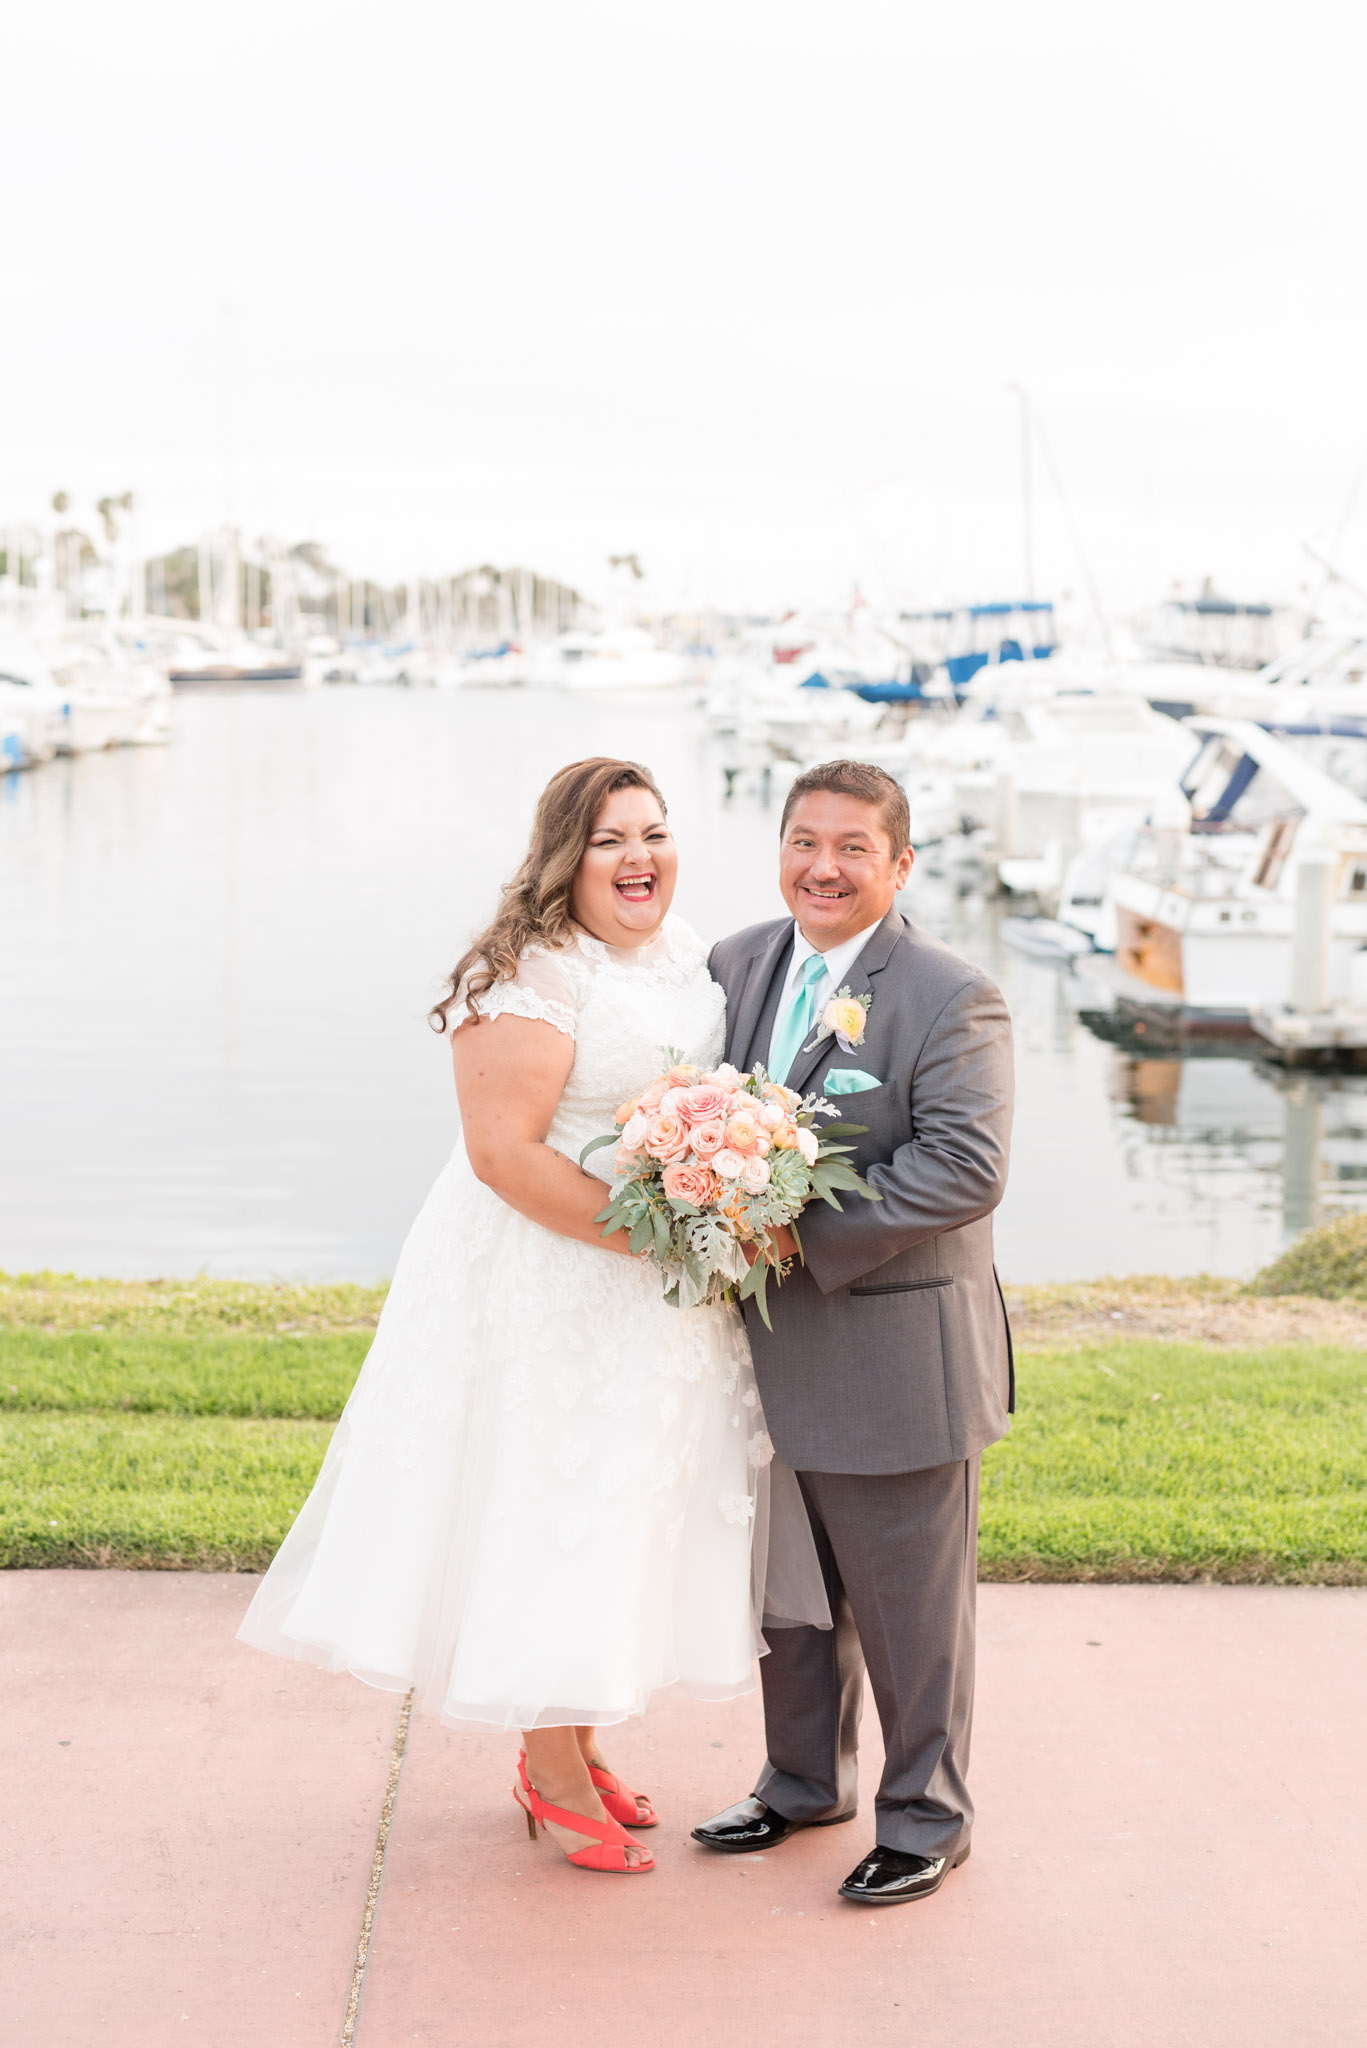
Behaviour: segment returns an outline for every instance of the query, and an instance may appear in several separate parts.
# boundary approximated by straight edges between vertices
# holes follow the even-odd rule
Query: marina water
[[[536,793],[555,767],[592,753],[643,759],[662,781],[681,850],[678,908],[707,938],[783,911],[775,884],[778,813],[743,795],[731,803],[692,694],[574,696],[539,690],[420,692],[339,688],[304,693],[208,695],[178,702],[170,746],[110,751],[0,778],[0,1073],[0,1269],[372,1280],[391,1274],[406,1230],[454,1140],[456,1113],[448,1051],[423,1020],[444,975],[519,858]],[[1248,1274],[1309,1223],[1367,1203],[1367,1078],[1284,1075],[1245,1049],[1153,1057],[1134,1039],[1116,1043],[1063,969],[1012,955],[997,937],[1003,910],[966,873],[937,875],[921,860],[903,907],[1002,982],[1016,1023],[1018,1098],[1011,1188],[998,1220],[998,1262],[1008,1283],[1141,1272]]]

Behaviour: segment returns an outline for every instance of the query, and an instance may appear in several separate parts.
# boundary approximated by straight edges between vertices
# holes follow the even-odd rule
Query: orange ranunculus
[[[701,1209],[713,1202],[720,1189],[720,1182],[708,1166],[676,1163],[666,1167],[662,1177],[662,1184],[665,1195],[672,1200],[681,1200]]]

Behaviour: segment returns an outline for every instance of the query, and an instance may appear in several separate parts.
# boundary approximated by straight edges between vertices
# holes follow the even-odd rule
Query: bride
[[[678,860],[654,778],[632,762],[593,758],[560,770],[540,797],[528,852],[489,926],[460,960],[433,1021],[450,1028],[462,1135],[407,1239],[373,1345],[310,1496],[256,1594],[239,1634],[249,1644],[415,1694],[415,1706],[450,1722],[524,1731],[516,1798],[581,1868],[642,1874],[655,1860],[626,1830],[656,1824],[654,1809],[607,1769],[594,1730],[642,1712],[652,1692],[675,1683],[710,1701],[749,1692],[760,1642],[752,1613],[750,1554],[758,1485],[770,1455],[739,1314],[729,1307],[668,1307],[658,1273],[593,1221],[606,1201],[604,1151],[583,1171],[577,1156],[664,1067],[667,1047],[682,1061],[713,1068],[723,1053],[724,1001],[692,929],[669,914]]]

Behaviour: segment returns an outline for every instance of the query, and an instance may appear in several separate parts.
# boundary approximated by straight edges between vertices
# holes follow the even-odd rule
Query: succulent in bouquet
[[[766,1326],[770,1326],[766,1292],[771,1272],[780,1283],[786,1269],[775,1250],[775,1234],[786,1224],[799,1242],[796,1223],[809,1202],[820,1198],[839,1210],[841,1192],[879,1201],[878,1192],[849,1164],[850,1144],[867,1127],[834,1120],[837,1111],[818,1093],[805,1096],[769,1079],[762,1065],[745,1074],[726,1063],[708,1072],[667,1051],[668,1069],[617,1112],[615,1129],[584,1146],[579,1163],[604,1146],[616,1146],[611,1198],[597,1218],[605,1234],[626,1229],[631,1253],[648,1257],[661,1273],[666,1300],[677,1306],[754,1298]]]

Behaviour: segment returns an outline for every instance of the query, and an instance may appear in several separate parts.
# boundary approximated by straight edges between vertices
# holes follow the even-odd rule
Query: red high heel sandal
[[[519,1755],[518,1766],[520,1785],[513,1788],[513,1796],[526,1815],[530,1839],[536,1840],[538,1823],[545,1826],[549,1821],[577,1833],[595,1838],[588,1846],[574,1852],[563,1851],[568,1861],[581,1868],[613,1874],[642,1874],[654,1868],[654,1859],[649,1851],[642,1851],[642,1861],[634,1863],[627,1860],[627,1847],[641,1848],[615,1819],[600,1820],[568,1811],[545,1802],[528,1780],[525,1752]]]
[[[590,1764],[589,1769],[592,1782],[610,1815],[625,1826],[643,1829],[659,1825],[659,1818],[648,1796],[637,1794],[618,1777],[602,1767]],[[640,1816],[639,1803],[643,1799],[646,1807],[645,1817]]]

